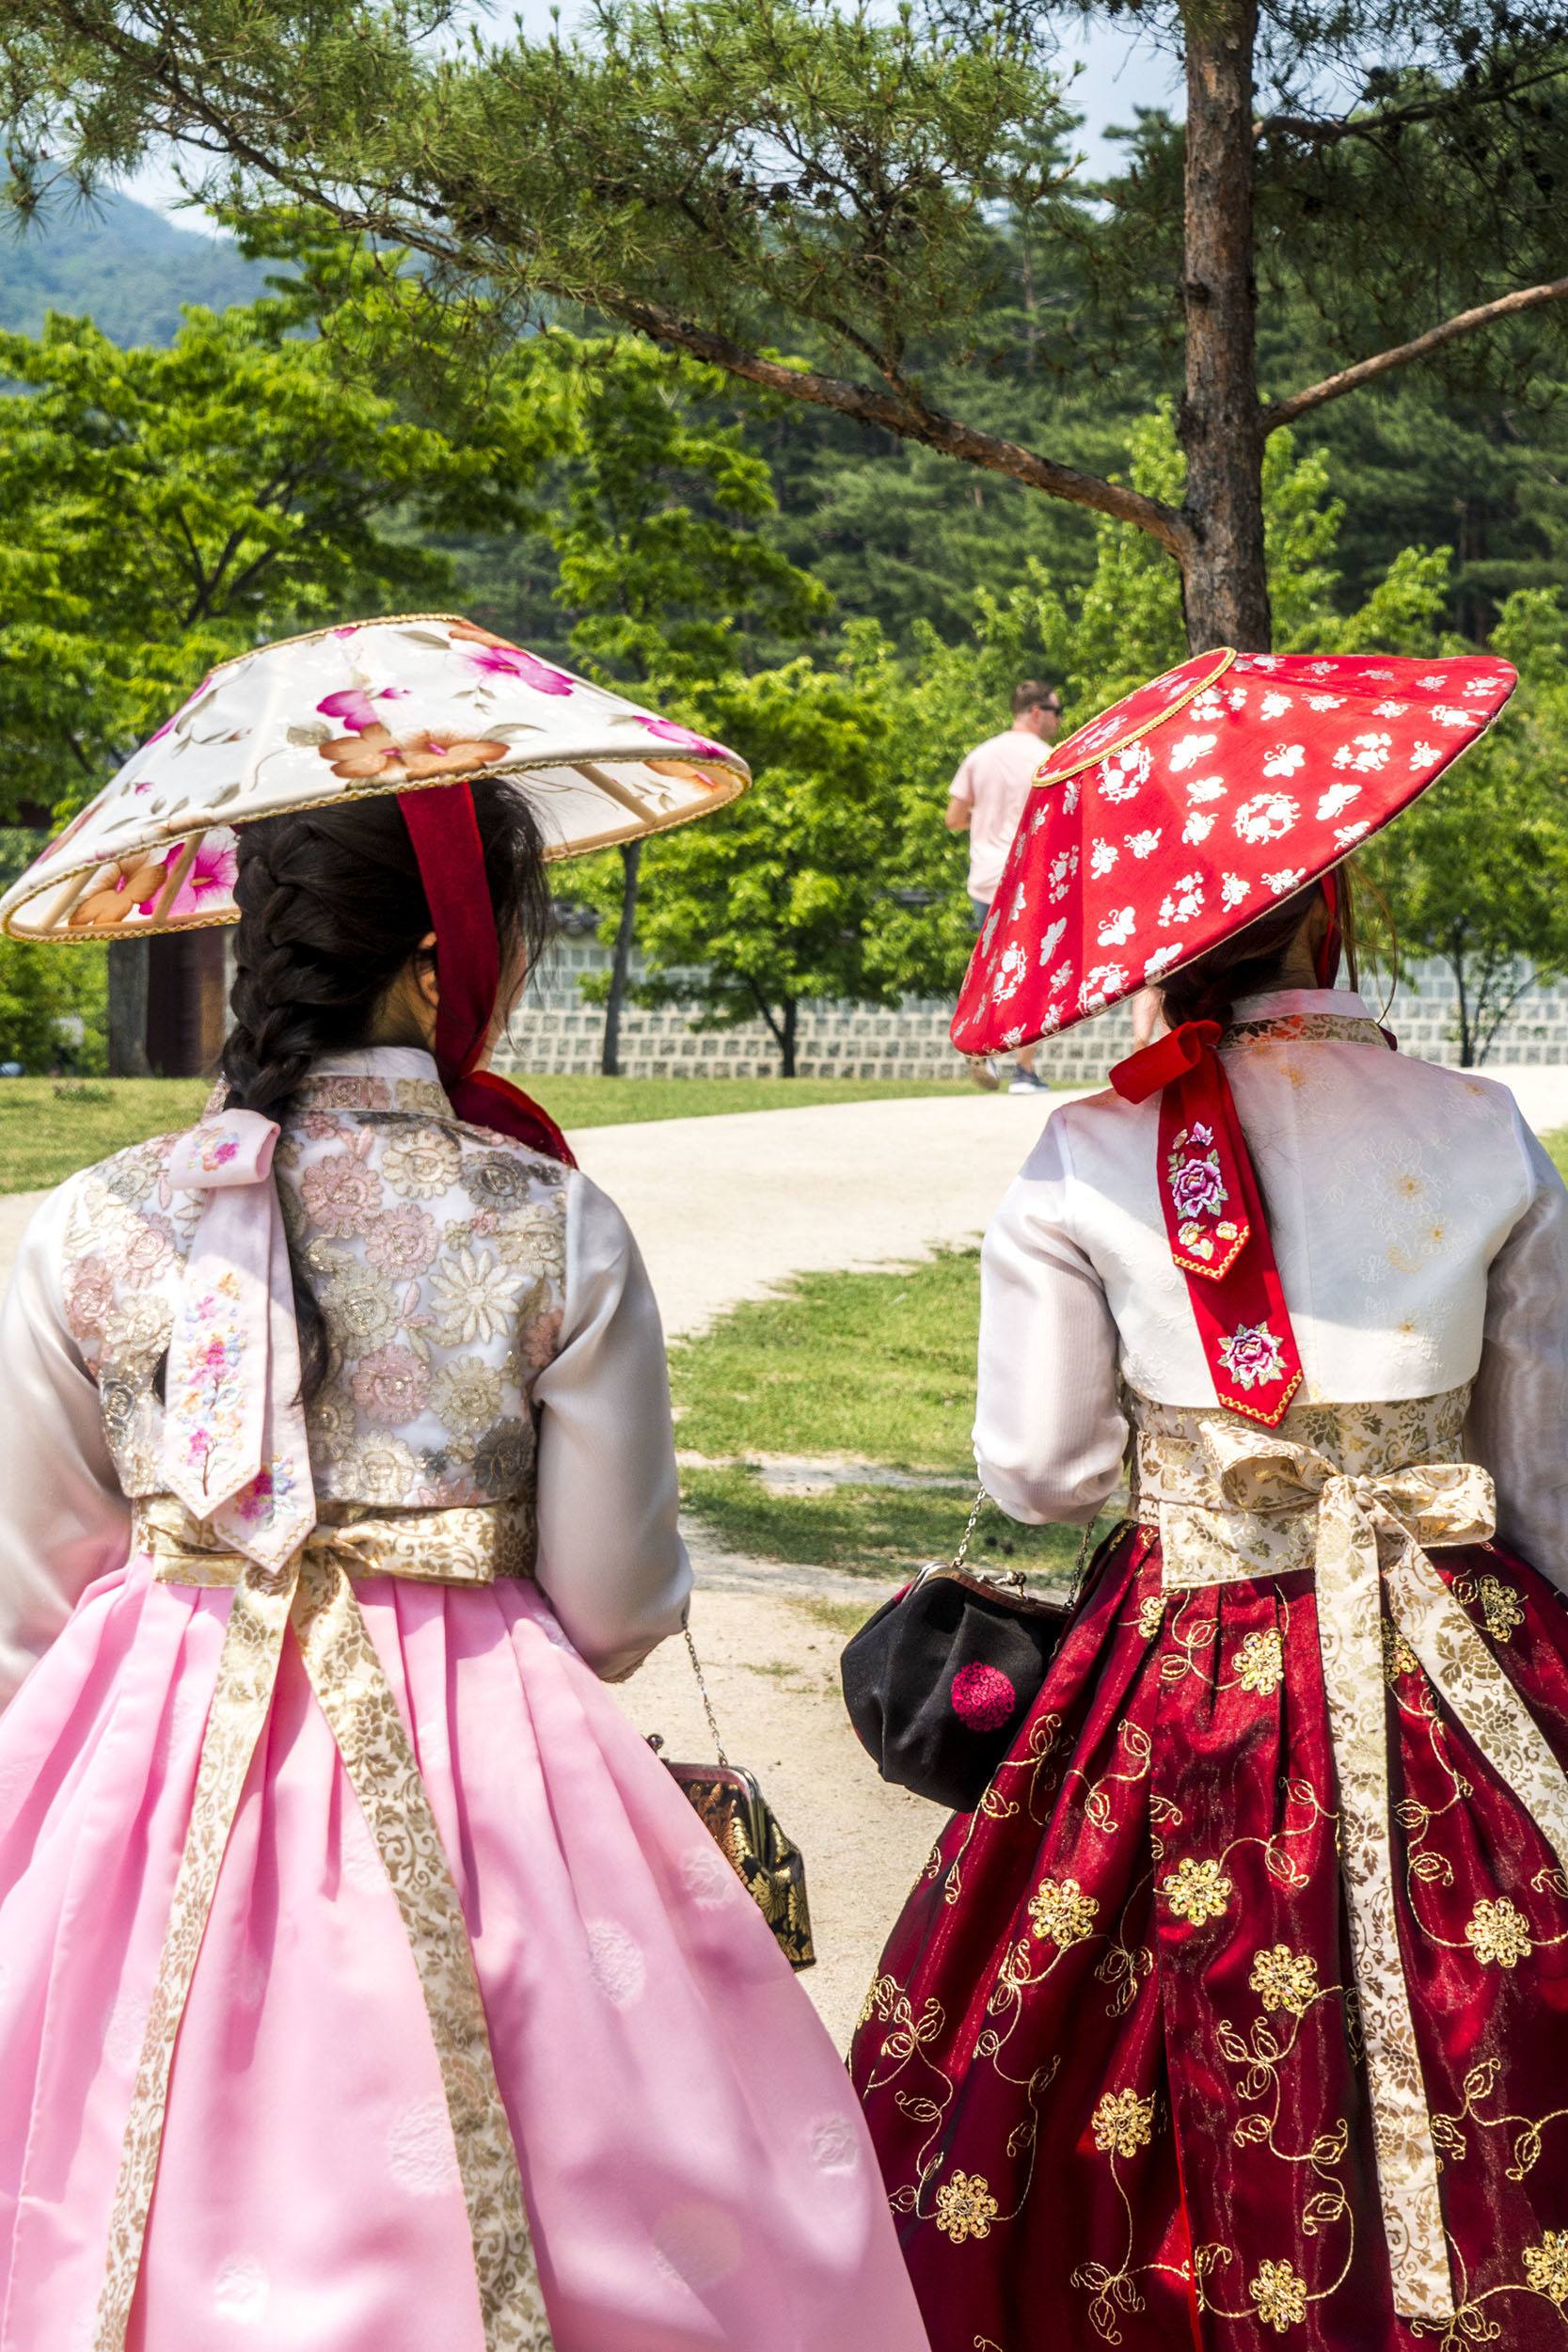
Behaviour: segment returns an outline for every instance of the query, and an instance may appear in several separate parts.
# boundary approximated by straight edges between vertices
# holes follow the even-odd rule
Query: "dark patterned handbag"
[[[728,1760],[689,1629],[685,1637],[719,1760],[713,1765],[680,1763],[660,1757],[760,1910],[790,1964],[799,1971],[814,1965],[816,1959],[805,1883],[803,1856],[774,1816],[752,1772]],[[661,1755],[662,1740],[655,1734],[649,1743]]]
[[[1036,1701],[1081,1594],[1093,1543],[1093,1526],[1085,1534],[1073,1585],[1068,1599],[1033,1594],[1019,1572],[989,1573],[969,1565],[969,1548],[989,1497],[981,1486],[954,1561],[924,1565],[910,1585],[876,1612],[850,1640],[841,1657],[841,1682],[851,1724],[885,1780],[960,1813],[976,1807]]]

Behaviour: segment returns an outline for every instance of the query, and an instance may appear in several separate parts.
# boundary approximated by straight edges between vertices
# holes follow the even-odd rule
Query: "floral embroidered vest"
[[[558,1348],[564,1289],[566,1168],[513,1141],[457,1120],[426,1057],[383,1050],[321,1065],[294,1101],[274,1165],[291,1240],[305,1261],[326,1321],[330,1371],[308,1415],[318,1500],[428,1509],[532,1497],[534,1464],[531,1384]],[[181,1275],[202,1200],[168,1183],[172,1136],[132,1147],[72,1179],[63,1274],[67,1321],[101,1392],[105,1433],[123,1488],[133,1498],[157,1492],[163,1415],[155,1377],[169,1337]],[[412,1063],[433,1074],[402,1075]]]

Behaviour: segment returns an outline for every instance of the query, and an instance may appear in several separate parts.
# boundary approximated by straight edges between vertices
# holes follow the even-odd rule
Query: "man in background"
[[[1062,704],[1055,690],[1035,679],[1017,685],[1011,698],[1012,726],[982,742],[967,755],[953,779],[945,819],[948,830],[970,834],[969,895],[975,931],[984,927],[1036,771],[1060,724]],[[1008,1087],[1010,1094],[1048,1091],[1035,1073],[1036,1045],[1017,1055]],[[1002,1081],[994,1059],[970,1065],[978,1083],[994,1089]]]

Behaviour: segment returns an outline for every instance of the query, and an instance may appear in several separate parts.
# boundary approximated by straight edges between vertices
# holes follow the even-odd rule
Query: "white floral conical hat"
[[[263,645],[217,668],[0,898],[0,928],[19,939],[123,937],[234,921],[235,828],[247,819],[483,775],[520,775],[553,860],[585,853],[681,824],[725,804],[747,787],[750,772],[739,755],[453,615],[413,615],[366,621]]]

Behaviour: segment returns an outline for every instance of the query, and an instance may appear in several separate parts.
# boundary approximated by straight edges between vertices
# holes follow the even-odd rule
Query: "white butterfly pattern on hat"
[[[1265,874],[1261,879],[1275,897],[1285,896],[1300,887],[1306,878],[1305,869],[1284,869],[1273,874]]]
[[[1333,764],[1337,769],[1354,768],[1360,772],[1377,772],[1386,766],[1389,756],[1392,738],[1386,733],[1374,731],[1357,735],[1348,743],[1342,744],[1335,751]]]
[[[1266,693],[1260,706],[1259,716],[1268,721],[1281,717],[1293,707],[1293,697],[1276,690]]]
[[[1079,852],[1075,848],[1058,853],[1052,863],[1048,875],[1048,890],[1053,901],[1058,901],[1067,894],[1079,865]]]
[[[1122,946],[1132,936],[1136,928],[1135,911],[1131,904],[1117,910],[1113,910],[1101,922],[1098,932],[1098,944],[1103,946]]]
[[[1150,773],[1152,765],[1151,755],[1142,743],[1125,747],[1108,756],[1101,768],[1101,798],[1115,803],[1124,803],[1135,797]]]
[[[1142,860],[1148,858],[1159,846],[1163,836],[1162,830],[1145,830],[1126,837],[1126,845],[1133,857]]]
[[[1190,734],[1180,739],[1170,751],[1167,764],[1171,774],[1183,773],[1214,748],[1218,739],[1213,733],[1206,734]]]
[[[1322,795],[1316,808],[1317,821],[1327,822],[1337,817],[1360,795],[1362,787],[1356,784],[1341,782],[1329,787]]]
[[[1252,843],[1261,843],[1278,838],[1292,829],[1300,814],[1300,803],[1287,793],[1266,792],[1255,796],[1234,812],[1233,826],[1238,837]]]
[[[1049,964],[1065,933],[1066,928],[1065,918],[1057,918],[1049,927],[1041,940],[1038,954],[1038,963],[1042,968]]]
[[[1222,888],[1222,903],[1227,910],[1231,909],[1245,899],[1250,891],[1250,884],[1243,878],[1232,872],[1227,872],[1223,878]]]
[[[1121,965],[1112,963],[1092,968],[1085,976],[1080,993],[1080,1003],[1084,1009],[1100,1009],[1126,988],[1129,975]]]
[[[1116,864],[1119,855],[1119,850],[1105,838],[1095,838],[1090,847],[1090,875],[1096,879],[1102,878]]]
[[[1305,747],[1299,744],[1282,744],[1272,746],[1262,764],[1262,774],[1271,777],[1289,778],[1303,766],[1306,756]]]
[[[1227,787],[1224,780],[1216,776],[1191,779],[1186,787],[1189,800],[1197,803],[1208,803],[1227,797]]]
[[[1153,981],[1172,964],[1180,961],[1185,951],[1180,944],[1169,944],[1155,950],[1148,959],[1145,968],[1145,980]]]
[[[1202,875],[1196,871],[1180,877],[1159,908],[1158,920],[1163,929],[1191,921],[1201,912],[1205,901]]]
[[[1008,1001],[1017,992],[1027,973],[1027,959],[1022,946],[1013,941],[1006,948],[999,962],[990,992],[992,1002],[999,1004]]]

